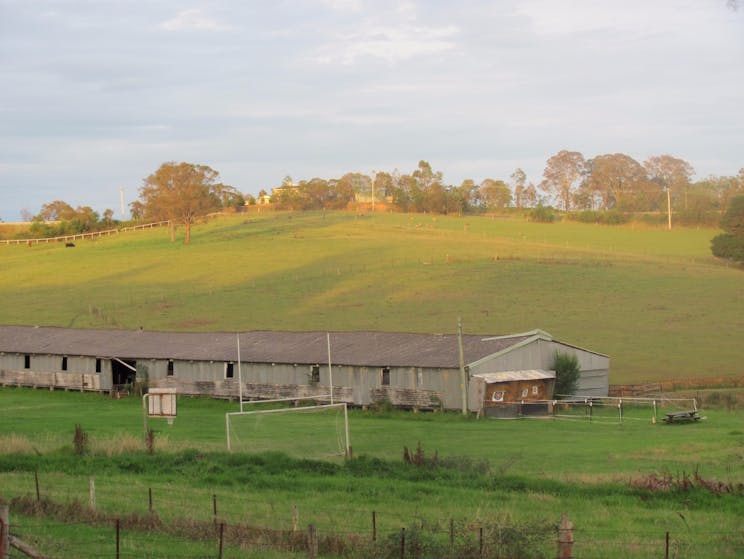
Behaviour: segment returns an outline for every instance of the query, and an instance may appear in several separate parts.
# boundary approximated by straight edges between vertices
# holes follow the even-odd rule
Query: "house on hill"
[[[146,377],[150,386],[176,388],[179,394],[237,398],[241,378],[243,398],[256,399],[307,397],[324,397],[332,387],[335,400],[361,406],[385,400],[400,407],[462,409],[462,396],[457,335],[374,332],[294,332],[256,331],[237,333],[206,333],[133,330],[87,330],[51,327],[0,326],[0,384],[99,391],[108,391]],[[608,392],[609,356],[559,341],[541,329],[523,333],[503,336],[462,335],[462,343],[469,394],[468,409],[478,412],[483,406],[488,374],[550,369],[556,352],[576,355],[581,368],[578,395],[603,396]]]

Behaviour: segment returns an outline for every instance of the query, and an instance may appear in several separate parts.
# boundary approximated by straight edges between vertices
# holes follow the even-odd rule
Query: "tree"
[[[647,178],[645,169],[633,158],[624,154],[618,153],[596,156],[587,163],[587,177],[582,187],[590,193],[590,199],[596,196],[601,202],[601,206],[603,210],[615,209],[623,211],[639,209],[633,201],[642,199],[642,195]]]
[[[671,230],[671,211],[672,207],[679,207],[681,198],[686,194],[690,183],[690,178],[694,174],[694,170],[690,164],[683,160],[669,155],[653,156],[646,160],[643,165],[650,179],[657,184],[662,190],[666,191],[667,195],[668,226]],[[684,197],[684,209],[686,209],[686,195]]]
[[[481,182],[480,189],[480,197],[484,202],[486,206],[489,210],[498,209],[503,209],[511,204],[512,200],[512,196],[511,191],[506,183],[502,180],[496,180],[488,178]]]
[[[740,195],[732,199],[729,206],[720,223],[722,229],[728,233],[737,236],[744,237],[744,195]]]
[[[223,186],[218,182],[219,173],[207,166],[184,163],[166,162],[159,169],[145,179],[140,191],[144,219],[168,219],[171,224],[171,240],[175,240],[175,223],[182,224],[185,228],[184,244],[190,244],[191,227],[197,217],[204,215],[220,207],[219,199],[215,191],[216,185]]]
[[[574,394],[578,386],[578,382],[580,377],[580,367],[579,365],[577,355],[555,352],[552,368],[556,373],[556,377],[554,393],[557,395],[569,396]]]
[[[454,198],[458,213],[461,215],[481,205],[482,201],[480,194],[479,188],[472,179],[464,179],[459,187],[454,188],[452,194]]]
[[[514,204],[517,209],[522,209],[525,201],[524,198],[527,178],[525,173],[521,168],[517,168],[510,176],[512,180],[514,193]]]
[[[70,221],[76,217],[76,211],[67,203],[61,200],[57,200],[43,205],[36,218],[45,221]]]
[[[540,185],[542,189],[559,200],[566,212],[570,211],[574,192],[584,175],[586,164],[582,153],[563,150],[550,158],[543,173],[544,179]]]

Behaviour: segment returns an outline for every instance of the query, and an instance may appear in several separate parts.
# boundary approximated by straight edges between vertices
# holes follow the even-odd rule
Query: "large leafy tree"
[[[621,153],[596,156],[587,163],[587,176],[584,187],[601,201],[601,207],[605,210],[611,209],[624,210],[640,209],[644,195],[647,181],[646,171],[636,160],[629,156]]]
[[[540,184],[542,189],[560,201],[563,210],[567,212],[570,210],[574,194],[584,175],[586,164],[584,157],[580,152],[562,150],[548,160],[543,173],[544,180]]]
[[[202,216],[221,207],[219,193],[225,192],[225,187],[219,181],[219,173],[208,166],[183,163],[168,162],[162,164],[156,171],[145,179],[140,191],[140,204],[141,218],[169,220],[171,225],[171,240],[175,240],[175,224],[182,224],[185,229],[184,244],[190,243],[191,227],[197,217]]]
[[[480,196],[489,210],[499,209],[503,209],[511,204],[512,200],[512,194],[507,184],[502,180],[496,180],[488,178],[481,182],[480,187]]]

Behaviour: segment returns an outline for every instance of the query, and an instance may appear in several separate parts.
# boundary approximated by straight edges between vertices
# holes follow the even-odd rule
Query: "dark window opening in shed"
[[[173,376],[174,374],[174,362],[171,360],[169,360],[167,366],[167,376]]]
[[[382,377],[381,384],[384,386],[389,386],[390,384],[390,369],[387,367],[383,367],[381,373],[382,371]]]
[[[320,366],[318,365],[313,365],[312,367],[311,365],[310,383],[312,384],[316,384],[320,382]]]
[[[61,369],[63,371],[67,371],[68,369],[68,359],[65,355],[63,358],[62,356]]]
[[[30,369],[30,355],[26,354],[25,356],[24,354],[24,368],[26,369]]]
[[[232,363],[226,363],[225,366],[225,378],[233,378],[234,376],[234,364]]]
[[[136,366],[136,361],[132,360],[122,360],[123,362],[113,359],[111,360],[112,374],[112,381],[114,385],[134,385],[136,378]]]
[[[97,358],[95,364],[95,371],[96,373],[100,373],[101,371],[101,359],[99,358]]]

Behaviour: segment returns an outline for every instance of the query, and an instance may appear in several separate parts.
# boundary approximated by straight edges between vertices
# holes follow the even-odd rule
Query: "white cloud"
[[[173,18],[161,23],[159,27],[168,31],[189,31],[193,30],[202,31],[219,31],[229,28],[229,26],[202,14],[201,10],[195,9],[182,10]]]
[[[458,50],[458,44],[456,40],[459,30],[457,26],[429,27],[407,24],[401,24],[395,27],[380,25],[370,25],[358,32],[336,36],[332,41],[316,49],[310,57],[315,62],[326,64],[340,63],[345,65],[357,63],[366,58],[378,58],[392,64],[423,56],[428,56]]]

